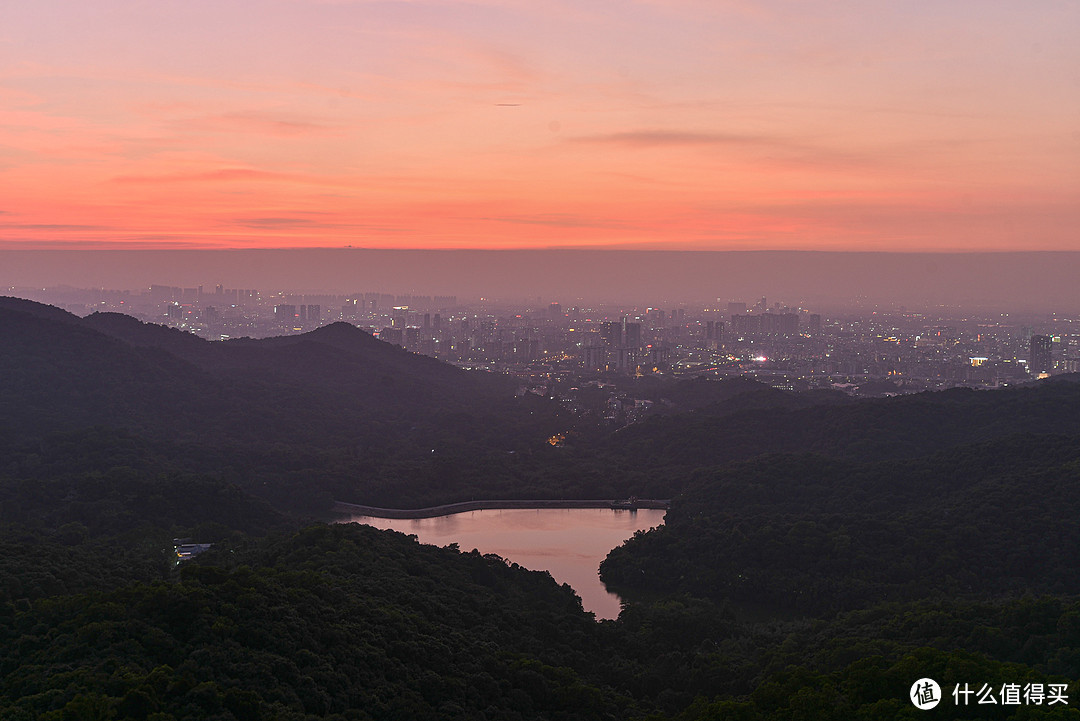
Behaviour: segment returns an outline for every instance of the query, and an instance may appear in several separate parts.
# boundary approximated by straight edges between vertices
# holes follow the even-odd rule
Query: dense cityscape
[[[836,389],[852,395],[877,396],[956,387],[995,388],[1024,383],[1053,374],[1080,372],[1080,317],[1026,314],[963,314],[962,309],[911,310],[898,306],[867,307],[828,313],[779,301],[725,299],[666,307],[574,304],[539,298],[515,302],[486,299],[460,300],[455,296],[399,295],[379,291],[347,294],[272,292],[216,286],[213,290],[152,285],[142,291],[62,288],[9,288],[9,294],[57,305],[81,316],[97,311],[119,312],[214,340],[299,334],[339,321],[361,327],[383,341],[466,368],[487,370],[518,376],[524,389],[559,398],[574,406],[579,385],[630,376],[721,377],[743,375],[783,390]]]

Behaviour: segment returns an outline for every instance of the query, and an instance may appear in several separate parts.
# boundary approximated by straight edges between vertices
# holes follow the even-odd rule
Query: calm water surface
[[[620,598],[605,588],[598,576],[598,566],[608,553],[638,531],[662,525],[666,510],[642,509],[635,511],[603,509],[486,509],[427,519],[393,519],[353,516],[347,520],[417,536],[420,543],[443,546],[456,542],[464,553],[476,549],[484,554],[493,553],[532,570],[548,571],[558,583],[568,583],[582,599],[585,610],[594,612],[598,619],[615,619],[620,611]]]

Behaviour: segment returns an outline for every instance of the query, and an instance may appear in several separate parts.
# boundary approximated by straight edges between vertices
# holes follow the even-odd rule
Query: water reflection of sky
[[[662,524],[665,511],[652,509],[633,511],[602,509],[505,509],[474,511],[427,519],[389,519],[355,516],[349,520],[417,536],[419,542],[440,546],[457,543],[462,551],[476,549],[485,554],[494,553],[531,570],[547,570],[560,583],[567,583],[581,596],[585,610],[594,612],[598,619],[618,617],[621,603],[616,595],[608,591],[599,580],[597,568],[610,550],[629,538],[638,530],[645,530]]]

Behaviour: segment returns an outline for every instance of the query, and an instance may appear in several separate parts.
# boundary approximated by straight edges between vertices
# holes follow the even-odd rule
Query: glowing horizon
[[[40,1],[0,9],[0,248],[252,248],[256,247],[765,249],[915,251],[1080,250],[1080,45],[1080,6],[1067,2],[867,2],[844,8],[835,3],[751,2],[744,0],[532,3],[509,0],[286,0],[167,3]]]

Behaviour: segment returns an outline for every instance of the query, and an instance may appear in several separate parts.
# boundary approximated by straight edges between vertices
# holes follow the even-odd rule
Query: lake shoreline
[[[420,544],[454,548],[461,552],[495,556],[529,570],[548,573],[559,585],[568,585],[580,597],[583,610],[594,614],[595,620],[616,619],[622,611],[622,599],[604,585],[598,574],[598,567],[612,550],[637,534],[663,525],[668,510],[661,508],[642,508],[629,512],[600,505],[603,501],[516,500],[512,501],[477,501],[420,509],[377,509],[424,516],[420,518],[392,518],[361,515],[356,510],[370,508],[357,504],[340,504],[345,513],[338,516],[335,523],[358,523],[411,536]],[[455,513],[431,515],[448,509]]]
[[[335,501],[332,510],[339,514],[394,519],[417,519],[432,518],[479,510],[522,509],[602,509],[625,510],[648,509],[667,510],[670,506],[670,500],[648,499],[636,499],[634,509],[620,508],[617,504],[627,502],[622,500],[609,499],[607,500],[487,500],[469,501],[415,509],[401,509],[383,508]]]

